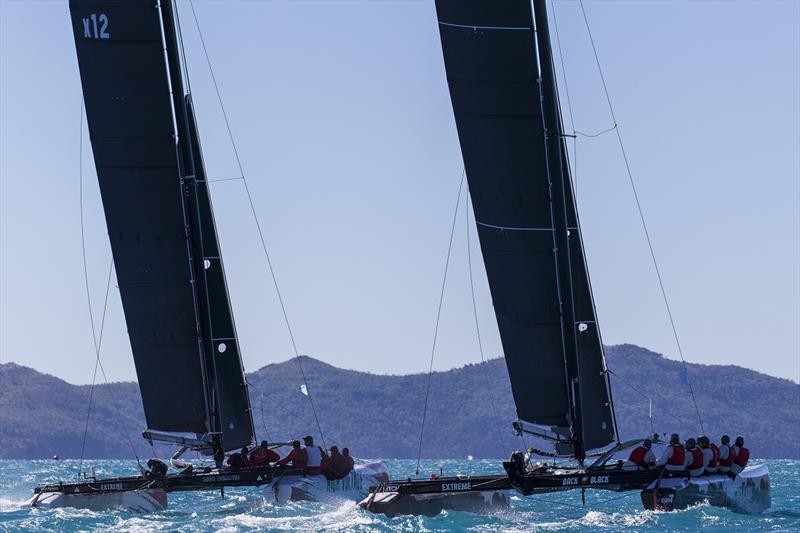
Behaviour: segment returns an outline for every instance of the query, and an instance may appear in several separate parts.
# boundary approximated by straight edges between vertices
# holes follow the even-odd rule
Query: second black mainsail
[[[611,399],[567,160],[547,29],[547,17],[543,0],[535,2],[536,18],[528,0],[498,2],[437,0],[436,8],[449,88],[482,250],[519,420],[545,428],[558,442],[558,453],[583,459],[587,450],[603,447],[615,441],[616,433]]]
[[[254,432],[246,384],[239,351],[190,98],[184,95],[172,3],[168,0],[70,0],[70,8],[88,124],[110,241],[148,428],[168,432],[194,433],[211,448],[233,449],[252,443]]]

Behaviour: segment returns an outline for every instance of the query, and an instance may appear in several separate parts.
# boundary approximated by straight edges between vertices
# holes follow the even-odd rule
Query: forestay
[[[531,4],[526,0],[498,2],[437,0],[436,5],[447,77],[482,250],[518,416],[523,421],[548,428],[569,444],[559,448],[582,458],[585,450],[604,446],[616,439],[603,356],[569,174],[548,40],[543,2],[537,2],[539,33],[537,40]]]
[[[221,434],[224,449],[233,449],[253,441],[252,419],[214,223],[193,116],[191,135],[186,126],[177,124],[175,113],[191,116],[181,85],[176,39],[165,39],[161,10],[155,0],[70,0],[70,9],[89,128],[111,246],[148,428],[171,432],[192,432],[200,435]],[[162,2],[165,29],[173,31],[170,2]],[[185,154],[191,154],[194,176],[188,176]],[[171,96],[170,73],[176,97]]]

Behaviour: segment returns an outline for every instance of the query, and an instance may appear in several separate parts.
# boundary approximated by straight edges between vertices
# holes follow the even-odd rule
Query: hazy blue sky
[[[342,367],[403,374],[427,369],[451,216],[462,167],[432,2],[196,2],[197,11],[301,351]],[[585,3],[687,357],[692,362],[734,364],[800,380],[800,43],[799,2],[590,2]],[[17,362],[80,383],[90,382],[93,357],[81,258],[78,185],[80,84],[66,1],[4,2],[0,2],[0,360]],[[577,190],[599,315],[606,343],[634,343],[678,357],[614,136],[578,140]],[[240,180],[214,184],[214,200],[245,365],[250,371],[293,354]],[[577,130],[594,133],[612,126],[577,2],[555,3]],[[434,368],[443,369],[479,360],[467,277],[464,211],[460,212]],[[180,11],[209,176],[220,178],[239,174],[187,4],[181,2]],[[89,272],[93,302],[99,315],[110,255],[90,148],[83,145]],[[118,293],[112,289],[102,357],[111,379],[133,379],[134,372]],[[501,353],[483,266],[475,261],[478,307],[487,357]]]

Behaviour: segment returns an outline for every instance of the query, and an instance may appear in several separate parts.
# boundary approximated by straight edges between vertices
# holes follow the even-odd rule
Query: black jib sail
[[[240,358],[196,129],[188,97],[184,97],[181,71],[171,3],[167,0],[70,0],[70,8],[88,124],[114,261],[148,428],[168,432],[191,432],[228,451],[251,443],[254,435],[246,384]]]
[[[615,440],[615,425],[600,335],[598,330],[567,159],[543,1],[536,1],[535,25],[530,0],[510,0],[502,2],[437,0],[436,5],[448,83],[482,250],[519,420],[550,429],[562,443],[556,447],[560,453],[583,459],[586,450],[606,446]]]

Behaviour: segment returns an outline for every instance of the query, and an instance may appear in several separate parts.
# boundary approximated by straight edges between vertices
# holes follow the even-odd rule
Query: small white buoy
[[[471,461],[475,458],[471,455],[467,455],[467,460],[469,461]]]

